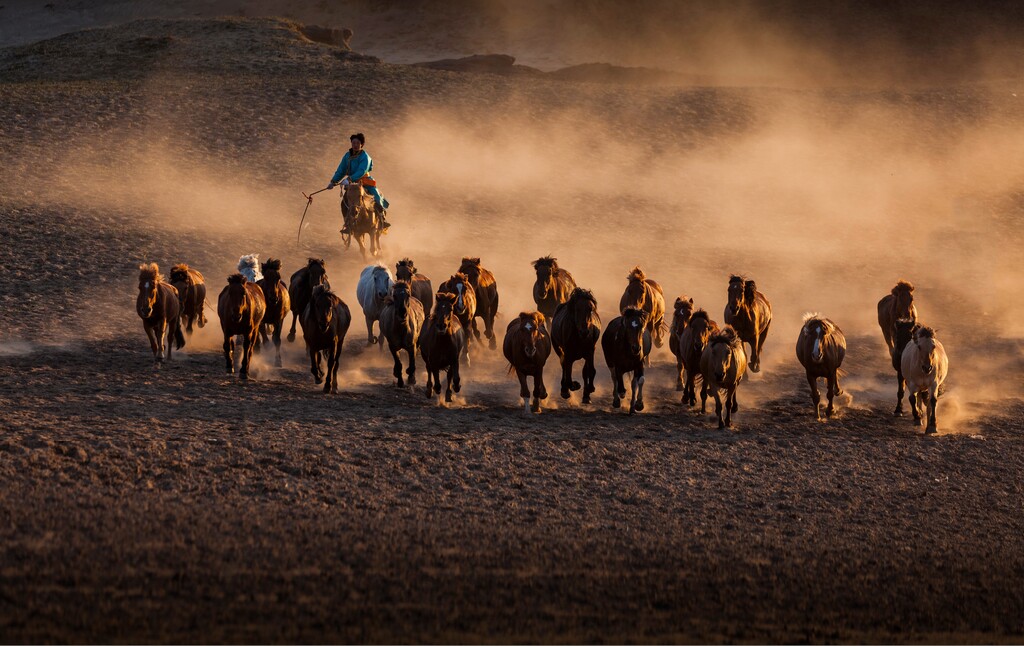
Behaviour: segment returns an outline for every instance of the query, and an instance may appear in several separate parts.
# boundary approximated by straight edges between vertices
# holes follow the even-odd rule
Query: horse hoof
[[[620,400],[616,399],[614,399],[612,403],[612,407],[616,409],[620,408],[621,402],[620,404]]]
[[[583,396],[582,403],[585,404],[591,404],[591,398],[589,394]]]
[[[295,333],[291,333],[286,336],[288,342],[294,342],[296,337]]]
[[[531,412],[536,413],[540,413],[541,411],[541,407],[539,401],[536,400],[535,399],[530,408]]]
[[[425,396],[428,400],[431,399],[432,395],[432,387],[428,386],[425,390]]]
[[[581,385],[579,382],[573,381],[570,387],[570,390],[575,391],[577,391],[581,389]]]
[[[922,423],[920,419],[916,419],[915,421],[914,419],[914,425],[915,427],[919,427],[922,426]]]
[[[314,380],[315,385],[319,385],[323,383],[323,379],[318,377]]]
[[[638,411],[642,412],[644,409],[644,403],[641,401],[637,401],[635,405],[635,410]]]
[[[834,412],[834,408],[830,407],[826,409],[826,416],[827,418],[831,418],[833,416]]]
[[[396,387],[400,389],[404,388],[405,384],[404,384],[403,380],[399,379],[396,382]]]
[[[570,391],[567,389],[561,389],[560,394],[561,398],[565,399],[569,399],[570,397]]]
[[[925,435],[936,434],[937,432],[937,427],[933,426],[928,426],[925,431]]]
[[[461,383],[453,383],[453,391],[458,394],[461,390]]]
[[[451,393],[446,393],[445,396],[445,402],[448,403],[452,403],[453,399],[453,397]]]
[[[721,430],[725,428],[725,424],[723,421],[719,421],[718,425],[718,429]]]
[[[248,380],[248,376],[247,372],[242,372],[241,374],[240,372],[239,378],[242,380]]]
[[[902,417],[904,413],[902,409],[897,409],[893,411],[893,416],[898,417]]]
[[[755,373],[759,373],[760,372],[760,368],[759,364],[750,367],[751,372]]]
[[[684,386],[680,383],[681,384],[677,384],[675,391],[680,392],[684,391]]]

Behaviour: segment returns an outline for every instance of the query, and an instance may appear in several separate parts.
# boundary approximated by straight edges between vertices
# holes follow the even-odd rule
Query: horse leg
[[[548,395],[543,377],[543,367],[541,367],[534,378],[534,389],[533,393],[534,397],[534,412],[540,412],[540,401],[547,399]]]
[[[937,433],[937,426],[936,413],[938,393],[938,388],[937,384],[933,383],[928,390],[927,412],[928,418],[926,428],[926,434],[932,434]]]
[[[294,311],[292,311],[293,318],[292,319],[290,330],[287,336],[287,340],[294,343],[296,336],[297,313]]]
[[[684,368],[683,364],[682,359],[677,357],[677,377],[676,392],[685,392],[684,375]]]
[[[564,354],[559,357],[562,370],[562,376],[560,384],[560,396],[564,399],[568,399],[570,396],[570,391],[572,384],[571,375],[572,367],[572,363]]]
[[[915,392],[910,392],[908,395],[908,402],[910,405],[914,419],[914,426],[920,427],[922,424],[919,407],[919,395]]]
[[[723,419],[723,403],[720,396],[719,388],[715,387],[713,390],[713,394],[716,407],[716,414],[718,418],[718,428],[723,429],[726,427]]]
[[[326,370],[323,391],[324,394],[329,394],[333,392],[337,393],[336,380],[336,376],[338,356],[338,342],[335,337],[331,346],[329,346],[325,352],[326,356]]]
[[[226,363],[226,369],[228,374],[233,374],[234,372],[233,354],[235,342],[234,335],[225,332],[225,338],[223,346],[224,355]]]
[[[485,335],[488,339],[489,343],[488,342],[489,349],[494,350],[496,349],[496,336],[493,330],[494,319],[496,314],[496,306],[493,311],[484,319],[485,323]]]
[[[816,418],[821,422],[820,403],[820,393],[817,384],[817,377],[813,375],[810,371],[806,371],[806,378],[810,387],[812,402],[815,407]]]
[[[903,400],[905,392],[905,382],[901,369],[897,371],[897,382],[898,386],[897,399],[897,404],[893,413],[894,416],[903,416]]]
[[[368,337],[367,345],[371,345],[375,344],[377,340],[373,332],[374,319],[368,314],[364,314],[367,329]]]
[[[407,379],[409,386],[414,386],[416,379],[416,344],[414,343],[407,348],[409,359],[409,366],[406,371],[408,377]]]
[[[457,361],[452,365],[447,372],[445,395],[445,402],[450,404],[453,400],[453,390],[452,385],[454,372],[457,370]]]
[[[279,368],[282,367],[281,350],[281,336],[283,324],[283,319],[274,324],[273,336],[272,336],[275,347],[275,367]]]
[[[763,347],[768,333],[768,325],[762,330],[760,331],[757,337],[757,345],[754,358],[754,367],[751,368],[752,372],[760,372],[760,358],[763,351]]]
[[[731,428],[732,426],[731,415],[736,409],[736,384],[734,384],[726,390],[725,409],[725,426]]]
[[[631,402],[630,413],[639,412],[644,410],[643,393],[643,388],[645,381],[644,370],[641,365],[633,372],[633,376],[631,384]]]
[[[394,361],[393,374],[397,381],[397,387],[401,388],[404,387],[404,382],[402,370],[402,365],[398,351],[389,339],[388,342],[388,348],[392,355]]]
[[[612,392],[613,390],[613,401],[612,406],[617,409],[621,406],[619,385],[620,381],[620,377],[616,369],[614,367],[610,368],[613,385]]]
[[[456,360],[449,372],[450,375],[453,375],[452,379],[453,389],[455,393],[459,393],[461,390],[461,375],[460,368]]]
[[[337,373],[340,366],[340,358],[342,354],[343,346],[343,339],[338,338],[334,350],[334,354],[335,358],[334,363],[334,367],[332,373],[332,393],[338,393],[338,382]]]
[[[701,414],[706,414],[706,403],[708,395],[707,390],[707,385],[706,381],[702,377],[701,397]]]
[[[309,353],[311,361],[311,373],[314,377],[315,386],[321,384],[323,380],[323,374],[321,366],[320,350],[315,350],[310,347],[309,349]]]
[[[167,322],[165,319],[161,319],[154,327],[154,331],[156,339],[156,344],[157,348],[156,355],[156,359],[157,363],[162,363],[164,360],[165,344],[165,337],[167,336],[168,328]]]
[[[156,341],[155,332],[152,326],[144,323],[144,329],[151,346],[151,350],[154,356],[155,363],[159,365],[161,356],[158,352],[158,345]]]
[[[530,402],[530,390],[529,388],[526,374],[518,368],[515,369],[517,378],[520,384],[520,395],[524,408],[524,413],[529,414],[531,409]]]
[[[584,359],[584,365],[582,370],[583,380],[583,404],[591,404],[591,395],[596,389],[594,383],[597,372],[594,362],[594,353],[592,349]]]
[[[426,397],[430,399],[433,393],[433,372],[428,366],[427,371],[427,377],[425,393]]]
[[[247,380],[251,358],[259,336],[257,328],[243,338],[245,340],[242,366],[240,372],[240,378]]]
[[[828,378],[827,390],[828,404],[825,412],[827,417],[831,418],[835,411],[833,402],[834,398],[837,393],[837,380],[835,372]]]

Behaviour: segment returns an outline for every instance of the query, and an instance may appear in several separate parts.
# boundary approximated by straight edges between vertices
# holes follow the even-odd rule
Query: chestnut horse
[[[327,285],[317,285],[314,289],[300,319],[304,337],[311,364],[311,372],[317,385],[324,381],[323,394],[338,393],[337,374],[344,340],[352,320],[349,308]],[[321,353],[326,354],[327,363],[326,372],[321,368]]]
[[[455,315],[465,333],[465,341],[463,345],[463,359],[468,366],[470,362],[469,355],[469,349],[472,337],[471,332],[477,307],[476,293],[467,276],[461,272],[453,275],[449,280],[442,283],[438,289],[438,293],[451,293],[456,295],[456,300],[453,307]]]
[[[544,315],[539,312],[524,312],[508,324],[503,343],[503,354],[510,364],[510,372],[515,371],[521,387],[520,393],[523,403],[525,412],[540,412],[540,401],[547,398],[548,394],[543,379],[544,366],[551,352],[551,339],[547,330]],[[528,385],[528,377],[533,377],[534,383],[532,406],[530,400],[530,391]]]
[[[536,259],[532,264],[536,272],[536,281],[533,288],[533,297],[539,312],[544,315],[549,324],[553,321],[553,316],[558,305],[565,302],[576,287],[576,283],[568,271],[559,267],[556,258],[549,256]]]
[[[936,408],[942,385],[948,373],[948,359],[943,346],[935,337],[934,330],[928,327],[919,327],[914,331],[912,339],[902,351],[902,373],[906,380],[910,406],[914,416],[914,426],[922,426],[922,416],[927,416],[926,434],[932,434],[937,432]]]
[[[723,329],[711,335],[701,358],[701,369],[704,381],[702,392],[702,410],[706,399],[706,393],[709,389],[714,396],[719,430],[731,425],[731,414],[738,410],[736,391],[746,372],[747,362],[742,340],[733,328],[727,324]],[[723,403],[719,392],[724,389],[726,393],[723,419]]]
[[[467,276],[475,292],[477,306],[472,325],[472,331],[476,339],[480,341],[480,335],[474,318],[478,317],[483,319],[485,327],[484,334],[488,340],[490,349],[496,349],[496,340],[494,330],[494,321],[497,315],[499,299],[496,282],[492,273],[481,266],[480,258],[464,257],[458,271]]]
[[[606,362],[610,370],[613,383],[613,408],[619,408],[621,398],[625,397],[624,374],[632,371],[630,414],[644,410],[643,394],[645,358],[650,354],[652,341],[647,312],[637,308],[627,307],[620,316],[611,321],[602,335],[601,342]]]
[[[393,276],[388,268],[382,263],[366,266],[362,271],[358,280],[356,290],[359,303],[363,312],[368,334],[368,346],[379,342],[383,344],[383,339],[376,336],[373,331],[374,323],[378,321],[380,313],[384,306],[384,302],[389,293],[394,282]]]
[[[641,309],[647,313],[648,328],[653,339],[654,346],[660,348],[663,344],[663,338],[666,328],[664,321],[665,303],[663,291],[660,285],[655,281],[647,278],[638,265],[627,276],[628,284],[620,300],[620,312],[624,312],[629,307]],[[646,365],[650,365],[649,356]]]
[[[233,353],[235,346],[235,336],[243,336],[243,357],[240,369],[240,379],[247,379],[251,357],[255,345],[266,308],[263,292],[258,285],[249,282],[243,274],[237,273],[228,277],[228,283],[223,289],[218,298],[218,312],[224,339],[223,347],[227,372],[231,375],[234,371]]]
[[[185,330],[190,337],[193,332],[193,326],[194,322],[200,329],[204,327],[206,323],[204,307],[206,303],[206,289],[204,277],[200,272],[183,263],[173,266],[170,272],[171,284],[177,289],[180,307],[180,315],[185,325]]]
[[[420,333],[425,320],[423,306],[417,298],[412,296],[410,282],[399,279],[394,285],[379,316],[381,335],[386,340],[394,361],[393,373],[397,381],[397,387],[404,387],[402,372],[402,365],[399,355],[399,350],[406,350],[409,358],[409,366],[407,370],[409,385],[415,385],[416,363],[416,354]]]
[[[595,392],[594,380],[596,375],[594,357],[601,330],[601,321],[597,311],[597,301],[590,291],[577,287],[570,295],[568,300],[557,307],[551,325],[551,340],[553,348],[558,355],[562,369],[561,390],[560,394],[563,399],[569,399],[570,392],[581,389],[580,383],[572,380],[572,367],[575,361],[582,359],[585,363],[582,370],[583,382],[583,403],[587,404],[591,403],[591,393]]]
[[[905,348],[911,341],[918,326],[915,320],[902,318],[896,320],[893,329],[894,350],[891,356],[891,361],[897,377],[897,403],[893,413],[894,416],[903,416],[903,401],[906,383],[902,369],[902,355]]]
[[[430,279],[424,275],[418,273],[413,260],[408,258],[404,258],[397,263],[395,276],[396,280],[404,280],[410,283],[411,287],[411,296],[420,301],[424,312],[425,319],[429,319],[434,300],[434,293]]]
[[[751,372],[756,373],[760,371],[760,357],[772,318],[772,309],[769,301],[761,292],[757,291],[755,282],[733,274],[730,278],[728,289],[728,302],[724,314],[725,324],[731,326],[742,341],[751,344],[750,364]]]
[[[879,300],[877,307],[879,325],[891,356],[895,356],[898,360],[899,355],[894,355],[895,321],[902,319],[917,321],[917,312],[914,302],[913,294],[914,288],[912,284],[900,279],[892,289],[890,294]]]
[[[296,326],[310,300],[314,288],[319,285],[324,284],[330,290],[330,284],[326,273],[325,262],[323,258],[308,258],[306,267],[301,268],[291,275],[288,290],[289,294],[291,311],[293,316],[289,333],[287,338],[289,342],[294,342],[296,335]]]
[[[266,304],[266,309],[260,329],[261,336],[264,344],[269,343],[267,329],[272,328],[272,338],[276,349],[275,366],[281,368],[281,335],[283,330],[285,317],[290,309],[290,297],[286,286],[280,276],[281,263],[279,259],[268,258],[267,262],[262,264],[261,269],[263,278],[256,282],[263,292]]]
[[[173,336],[175,349],[180,349],[186,344],[181,329],[181,320],[178,293],[175,287],[163,280],[156,262],[139,266],[139,279],[136,309],[143,323],[146,334],[149,339],[157,368],[164,361],[164,351],[166,346],[166,360],[171,360],[172,356],[171,340]]]
[[[842,394],[838,373],[846,353],[846,342],[844,334],[834,322],[817,314],[809,314],[804,317],[803,324],[796,345],[797,358],[805,369],[806,377],[810,387],[812,400],[815,406],[817,420],[821,421],[820,394],[816,383],[819,378],[826,378],[828,403],[825,413],[828,418],[834,414],[833,398]]]
[[[380,240],[382,231],[382,222],[375,210],[375,202],[373,196],[366,192],[362,185],[358,183],[352,183],[343,187],[342,199],[344,203],[342,207],[342,214],[347,209],[354,214],[351,220],[350,234],[341,234],[346,251],[349,247],[353,238],[357,241],[364,261],[367,257],[363,238],[369,235],[369,243],[371,254],[375,256],[379,255],[381,250]]]
[[[669,331],[669,347],[677,362],[677,391],[684,391],[684,380],[683,347],[681,343],[681,338],[690,319],[694,308],[693,299],[685,296],[680,296],[675,300],[672,321]]]
[[[706,413],[706,393],[707,385],[704,381],[701,370],[701,358],[712,334],[718,332],[719,328],[716,322],[710,320],[708,313],[702,309],[697,309],[692,315],[680,339],[680,343],[685,371],[685,379],[682,403],[692,407],[696,405],[696,380],[700,377],[702,386],[701,397],[702,404],[701,413]]]
[[[445,394],[445,401],[451,403],[453,396],[452,392],[458,393],[461,388],[459,369],[460,356],[464,355],[468,335],[454,312],[457,295],[449,292],[439,292],[436,296],[431,318],[423,327],[420,337],[420,348],[427,372],[426,397],[430,398],[435,393],[439,395],[441,391],[441,385],[439,373],[443,370],[447,372],[447,388]]]

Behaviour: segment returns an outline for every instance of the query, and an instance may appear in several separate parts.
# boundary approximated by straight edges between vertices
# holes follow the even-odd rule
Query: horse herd
[[[617,317],[603,327],[592,292],[577,286],[571,274],[549,256],[532,262],[536,274],[533,295],[538,310],[519,314],[506,327],[502,352],[519,380],[524,409],[539,412],[540,402],[548,397],[542,372],[553,349],[561,365],[560,396],[566,399],[581,388],[584,405],[596,390],[594,358],[599,340],[612,380],[612,407],[619,408],[626,396],[625,375],[631,375],[629,413],[644,410],[643,388],[653,346],[662,347],[666,336],[677,367],[677,388],[685,405],[695,408],[699,383],[702,414],[709,396],[714,399],[719,428],[729,427],[738,408],[737,390],[747,371],[760,372],[760,357],[772,322],[772,305],[753,280],[730,276],[722,327],[685,295],[674,299],[671,324],[666,324],[666,302],[662,287],[636,266],[628,275]],[[442,393],[441,371],[446,373],[445,402],[461,390],[461,367],[470,365],[470,344],[483,343],[477,320],[483,320],[483,337],[492,351],[498,347],[494,327],[499,302],[497,281],[478,258],[464,257],[457,271],[436,289],[408,257],[397,262],[395,275],[382,263],[367,266],[360,274],[356,292],[367,328],[368,344],[387,344],[394,361],[394,376],[398,387],[416,384],[418,354],[427,370],[426,397]],[[273,340],[276,366],[281,367],[281,336],[288,311],[293,315],[287,341],[295,341],[297,324],[301,326],[314,380],[327,393],[337,393],[337,374],[344,340],[353,319],[350,309],[331,288],[323,258],[311,258],[284,283],[279,259],[260,263],[255,254],[243,256],[218,297],[217,309],[224,338],[223,351],[228,373],[234,373],[235,338],[242,337],[241,379],[247,379],[252,353]],[[919,325],[911,284],[900,280],[878,304],[878,319],[897,378],[896,416],[903,415],[903,395],[908,393],[916,427],[927,419],[926,433],[936,433],[936,405],[948,367],[946,354],[933,329]],[[168,284],[154,262],[140,266],[137,311],[143,321],[157,365],[186,343],[184,333],[205,325],[206,284],[201,273],[183,263],[172,267]],[[835,414],[834,397],[843,393],[839,379],[847,344],[840,326],[819,314],[807,314],[797,338],[796,355],[805,371],[818,420],[823,419],[818,379],[826,380],[825,417]],[[582,384],[572,378],[577,361],[582,361]],[[409,360],[403,377],[402,350]]]

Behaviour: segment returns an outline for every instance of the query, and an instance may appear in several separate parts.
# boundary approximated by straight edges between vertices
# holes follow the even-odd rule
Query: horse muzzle
[[[141,318],[146,319],[150,318],[153,313],[153,308],[137,308],[137,311]]]
[[[537,352],[536,347],[524,347],[524,352],[527,357],[532,359],[536,356]]]
[[[922,371],[925,375],[929,375],[931,374],[933,370],[933,366],[931,365],[922,365],[921,367]]]

